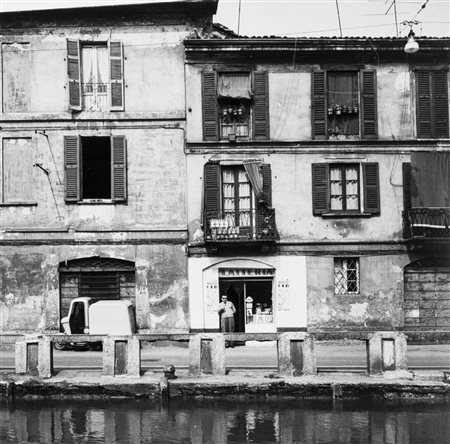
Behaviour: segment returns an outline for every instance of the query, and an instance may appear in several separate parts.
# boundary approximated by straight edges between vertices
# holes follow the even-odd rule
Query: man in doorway
[[[234,304],[230,301],[228,301],[227,295],[222,295],[218,310],[220,316],[221,324],[221,332],[234,332],[235,326],[234,315],[236,311]],[[230,346],[233,347],[234,343],[230,341]]]

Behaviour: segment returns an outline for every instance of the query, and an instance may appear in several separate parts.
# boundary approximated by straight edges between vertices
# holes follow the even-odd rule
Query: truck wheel
[[[66,348],[66,344],[63,342],[55,342],[54,345],[55,350],[65,350]]]

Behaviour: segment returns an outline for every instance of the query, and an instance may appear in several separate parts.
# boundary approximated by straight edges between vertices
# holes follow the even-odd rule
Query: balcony
[[[239,216],[240,223],[237,225],[234,220],[234,213],[233,215],[224,211],[206,212],[204,220],[205,234],[205,243],[227,244],[248,243],[255,243],[274,242],[278,237],[275,221],[275,210],[272,208],[266,208],[242,212]]]
[[[446,207],[434,208],[414,208],[403,211],[403,238],[409,240],[419,240],[423,239],[436,240],[450,240],[450,208]]]

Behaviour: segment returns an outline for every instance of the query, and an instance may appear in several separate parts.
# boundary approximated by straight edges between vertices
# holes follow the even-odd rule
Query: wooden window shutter
[[[272,187],[271,168],[270,164],[262,164],[261,167],[261,172],[263,179],[263,191],[266,197],[267,206],[272,208]]]
[[[319,163],[315,164],[312,164],[312,191],[313,213],[314,215],[318,215],[325,214],[329,212],[329,165],[326,163]]]
[[[111,175],[112,181],[111,187],[112,193],[112,200],[115,202],[125,202],[127,198],[127,179],[126,174],[127,170],[126,147],[126,141],[124,136],[115,136],[111,138],[111,150],[112,168]]]
[[[257,71],[253,73],[253,138],[256,140],[268,140],[270,136],[269,127],[269,112],[268,73],[263,71]]]
[[[363,173],[364,201],[364,212],[374,214],[380,214],[380,203],[379,180],[379,172],[378,163],[362,163]]]
[[[124,86],[123,63],[123,47],[120,41],[109,41],[110,67],[110,85],[111,93],[110,91],[111,103],[111,111],[124,111]]]
[[[78,136],[64,136],[64,154],[65,176],[65,202],[78,202],[80,198],[80,141]]]
[[[427,71],[417,71],[416,79],[417,81],[417,134],[418,138],[432,138],[432,116],[431,93],[431,73]]]
[[[448,74],[447,71],[442,70],[438,71],[434,71],[433,94],[434,130],[434,136],[437,138],[449,138],[449,114],[448,109],[449,105],[448,98],[448,82],[447,78]]]
[[[377,137],[377,94],[376,75],[376,71],[372,70],[363,70],[361,73],[361,95],[362,129],[361,133],[363,138],[368,139]]]
[[[78,40],[67,40],[67,55],[68,79],[69,109],[79,111],[82,109],[81,92],[81,80],[80,57],[80,45]]]
[[[203,127],[203,139],[207,141],[219,140],[218,104],[217,99],[217,77],[216,72],[204,72],[202,75],[202,93]]]
[[[403,209],[406,210],[411,208],[412,207],[411,200],[411,163],[407,162],[406,162],[402,164],[403,186]]]
[[[318,139],[323,139],[327,137],[327,103],[326,96],[326,72],[321,70],[312,72],[312,137]]]
[[[204,212],[205,216],[204,220],[207,220],[212,217],[219,217],[220,207],[220,165],[216,163],[206,163],[204,167],[203,184],[204,182]]]

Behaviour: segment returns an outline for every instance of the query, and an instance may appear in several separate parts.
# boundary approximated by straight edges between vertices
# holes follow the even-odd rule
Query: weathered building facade
[[[449,212],[448,189],[449,157],[449,39],[421,39],[418,54],[404,54],[404,40],[387,38],[235,38],[186,40],[188,222],[189,226],[189,295],[192,331],[219,329],[216,307],[220,294],[226,293],[236,307],[239,332],[330,329],[404,329],[435,330],[450,329]],[[412,158],[425,151],[443,169],[438,188],[443,193],[439,203],[411,203],[411,181],[427,162],[419,162],[411,169]],[[436,176],[428,172],[428,182],[436,182]],[[411,235],[411,227],[423,230]],[[429,207],[440,207],[436,214]]]
[[[0,330],[4,333],[58,330],[60,318],[66,315],[70,301],[77,296],[130,299],[135,305],[139,331],[189,331],[187,263],[184,247],[187,237],[185,157],[184,151],[185,135],[184,40],[195,31],[209,26],[218,2],[207,0],[187,0],[168,4],[155,4],[7,13],[0,14],[1,38],[1,140],[0,265],[1,269]]]

